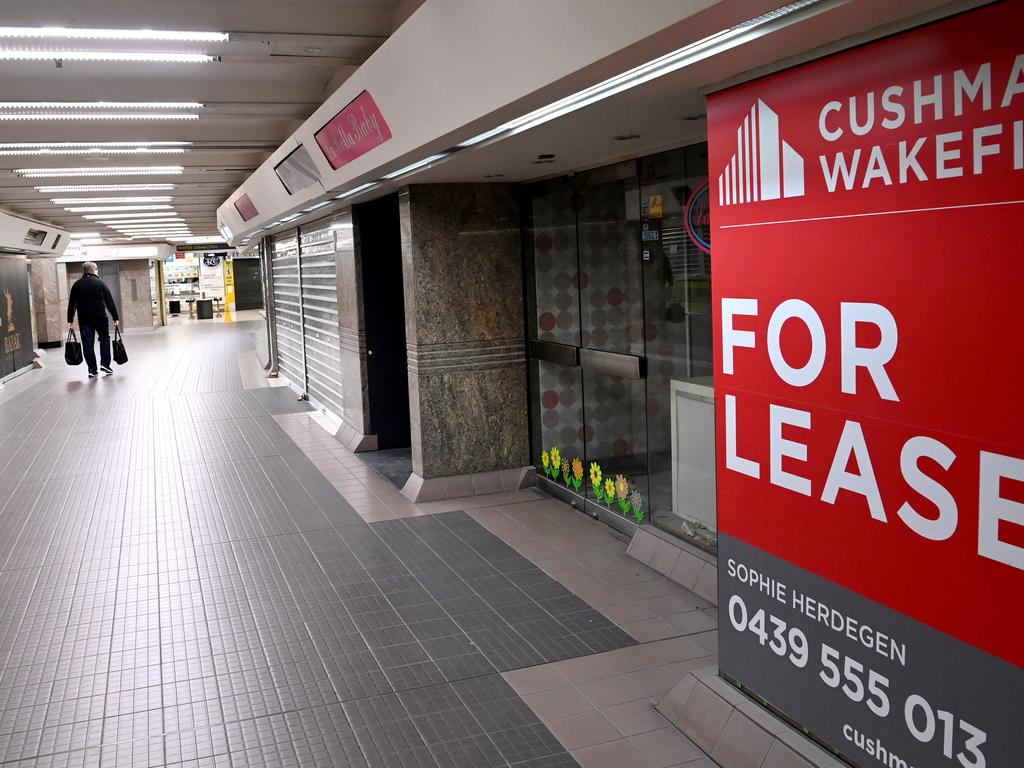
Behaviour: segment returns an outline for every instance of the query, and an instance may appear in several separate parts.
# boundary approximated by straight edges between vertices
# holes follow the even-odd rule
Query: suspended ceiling
[[[3,0],[3,27],[47,27],[228,32],[227,42],[145,41],[0,37],[0,56],[9,51],[56,56],[56,51],[198,53],[215,57],[207,63],[97,62],[47,59],[27,61],[0,60],[0,144],[108,142],[89,154],[7,155],[0,146],[0,207],[77,233],[100,232],[106,242],[167,226],[199,236],[216,235],[215,208],[363,62],[423,0],[171,0],[49,0]],[[51,200],[88,200],[112,197],[169,197],[173,199],[137,202],[171,206],[150,211],[102,212],[103,220],[118,222],[115,228],[84,217],[98,214],[66,208],[105,207],[112,203],[55,203]],[[170,190],[40,192],[36,186],[172,184]],[[61,108],[66,102],[201,103],[202,108],[164,107]],[[179,142],[159,147],[162,153],[117,154],[109,142]],[[87,176],[24,178],[16,169],[85,168]],[[128,119],[37,119],[36,114],[70,113],[132,114]],[[181,166],[181,172],[134,173],[139,166]],[[127,222],[160,217],[168,222],[148,229]],[[198,119],[148,119],[147,114],[198,115]],[[126,175],[106,176],[99,173],[110,166],[131,168]],[[48,102],[52,106],[29,108],[23,102]],[[28,119],[10,119],[15,114],[35,116]]]

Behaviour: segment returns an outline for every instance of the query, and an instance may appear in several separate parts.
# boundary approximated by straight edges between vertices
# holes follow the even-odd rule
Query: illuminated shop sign
[[[391,139],[392,134],[388,125],[372,97],[368,91],[363,91],[315,134],[314,138],[333,169],[337,170],[374,148]]]
[[[715,244],[716,396],[722,673],[796,721],[857,766],[994,768],[1019,764],[1024,747],[1020,716],[1024,677],[1024,402],[1019,393],[1024,374],[1024,260],[1024,83],[1024,4],[998,3],[709,96],[711,199]]]
[[[691,195],[686,205],[685,218],[686,231],[691,241],[702,251],[707,254],[711,254],[711,238],[710,215],[709,183],[705,182],[695,189]]]
[[[289,194],[293,194],[314,184],[320,179],[312,158],[304,146],[300,145],[275,167],[274,170],[279,179],[285,187]]]
[[[233,204],[236,210],[245,222],[254,218],[258,215],[258,211],[252,201],[248,194],[243,194],[235,200]],[[225,228],[229,237],[231,232]]]

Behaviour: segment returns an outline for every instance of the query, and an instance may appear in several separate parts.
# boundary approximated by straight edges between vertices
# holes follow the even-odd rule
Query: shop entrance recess
[[[527,294],[531,389],[531,436],[535,462],[551,484],[591,503],[587,508],[618,527],[628,529],[636,521],[651,521],[713,549],[713,413],[709,404],[711,364],[710,259],[689,235],[685,221],[688,204],[706,177],[706,147],[699,145],[636,161],[630,161],[529,187],[524,202],[524,248],[528,263]],[[688,446],[702,446],[695,454]]]

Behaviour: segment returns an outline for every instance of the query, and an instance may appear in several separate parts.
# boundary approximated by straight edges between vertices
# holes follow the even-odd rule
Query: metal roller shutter
[[[302,392],[306,391],[305,356],[302,327],[302,304],[297,237],[293,232],[273,237],[271,254],[278,368],[281,375]]]
[[[300,232],[301,297],[305,351],[307,391],[311,401],[322,408],[339,416],[343,413],[340,343],[338,317],[335,247],[336,231],[325,225],[312,225],[317,228],[303,228]]]

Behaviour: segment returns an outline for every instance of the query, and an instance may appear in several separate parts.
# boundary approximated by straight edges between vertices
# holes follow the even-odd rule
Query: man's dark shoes
[[[96,378],[98,375],[98,373],[94,371],[89,371],[88,374],[88,378]]]
[[[100,366],[100,369],[104,374],[109,375],[113,375],[114,371],[113,370],[110,366]]]

